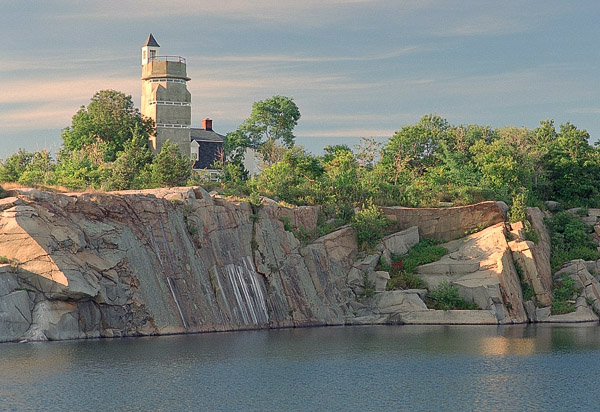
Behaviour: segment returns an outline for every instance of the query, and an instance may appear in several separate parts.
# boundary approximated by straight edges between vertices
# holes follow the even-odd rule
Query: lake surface
[[[596,324],[575,325],[483,326],[391,326],[341,327],[222,333],[176,336],[17,344],[0,344],[0,410],[61,410],[160,411],[175,410],[226,411],[593,411],[600,410],[600,326]]]

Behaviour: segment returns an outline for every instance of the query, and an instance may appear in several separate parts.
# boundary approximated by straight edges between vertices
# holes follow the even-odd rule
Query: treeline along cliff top
[[[135,189],[167,186],[200,185],[239,197],[263,195],[295,205],[329,204],[340,210],[369,201],[376,205],[439,206],[448,203],[460,205],[486,200],[502,200],[510,204],[517,195],[530,205],[538,205],[547,200],[557,201],[566,206],[600,207],[600,149],[591,144],[589,133],[569,123],[556,127],[552,120],[543,120],[536,129],[509,127],[495,128],[478,125],[453,125],[438,115],[426,115],[416,124],[405,126],[383,143],[366,137],[353,149],[344,144],[326,147],[324,155],[316,156],[295,145],[293,131],[301,115],[292,98],[276,96],[254,104],[251,115],[237,129],[225,136],[224,151],[212,166],[221,171],[220,182],[209,181],[203,171],[191,171],[191,160],[174,145],[167,143],[156,156],[147,147],[155,126],[134,107],[131,97],[117,91],[105,90],[96,93],[87,107],[82,106],[63,133],[63,145],[55,157],[47,151],[30,152],[21,150],[0,161],[0,184],[12,182],[28,186],[62,188],[66,190],[98,189],[103,190]],[[243,166],[249,155],[249,148],[259,165],[260,173],[250,176]]]

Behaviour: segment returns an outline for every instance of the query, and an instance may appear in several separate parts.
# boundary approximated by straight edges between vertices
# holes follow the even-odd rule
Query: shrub
[[[557,281],[553,290],[553,301],[551,311],[552,315],[559,315],[576,311],[574,305],[571,301],[576,298],[579,292],[575,286],[575,282],[569,275],[564,275]]]
[[[446,249],[437,245],[437,240],[424,238],[403,256],[399,256],[393,255],[391,266],[387,265],[384,269],[390,273],[390,279],[387,285],[386,289],[411,289],[426,288],[426,283],[420,278],[413,273],[417,266],[439,260],[443,256],[448,253]]]
[[[524,276],[523,270],[518,262],[514,262],[514,265],[519,278],[522,291],[523,298],[523,302],[524,301],[532,300],[534,298],[535,294],[533,290],[529,284],[525,281]]]
[[[371,297],[375,295],[375,286],[374,282],[370,281],[367,274],[366,273],[363,277],[363,287],[364,291],[363,292],[363,296],[367,298]]]
[[[597,246],[593,241],[589,235],[590,229],[585,223],[575,216],[568,212],[559,212],[551,219],[547,221],[551,234],[552,247],[551,252],[551,264],[553,273],[564,263],[573,259],[594,260],[600,259],[600,254],[597,250]]]
[[[282,216],[278,219],[284,224],[284,230],[286,231],[293,232],[293,227],[291,224],[291,218],[288,216]]]
[[[512,197],[512,203],[508,215],[510,223],[514,223],[527,220],[526,213],[526,194],[522,192],[518,193],[514,193]]]
[[[417,266],[436,261],[448,253],[447,249],[438,245],[439,242],[433,239],[424,238],[412,248],[409,251],[406,255],[402,257],[403,267],[405,271],[412,273]]]
[[[351,222],[352,226],[356,229],[358,243],[361,248],[372,248],[378,240],[382,238],[383,230],[387,223],[384,216],[377,206],[370,202],[368,202],[360,211],[356,212]]]
[[[428,308],[442,310],[477,310],[481,308],[473,302],[468,302],[459,295],[458,287],[451,285],[448,281],[444,281],[439,284],[437,288],[431,291],[425,296],[425,302]]]

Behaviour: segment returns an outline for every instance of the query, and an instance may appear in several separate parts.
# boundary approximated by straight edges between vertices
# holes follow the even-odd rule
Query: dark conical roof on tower
[[[145,43],[142,47],[147,46],[156,47],[160,47],[159,45],[153,36],[152,33],[150,33]]]

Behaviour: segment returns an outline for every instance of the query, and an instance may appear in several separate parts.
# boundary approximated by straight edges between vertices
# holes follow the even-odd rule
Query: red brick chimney
[[[208,131],[212,131],[212,119],[208,118],[205,118],[203,121],[203,129]]]

